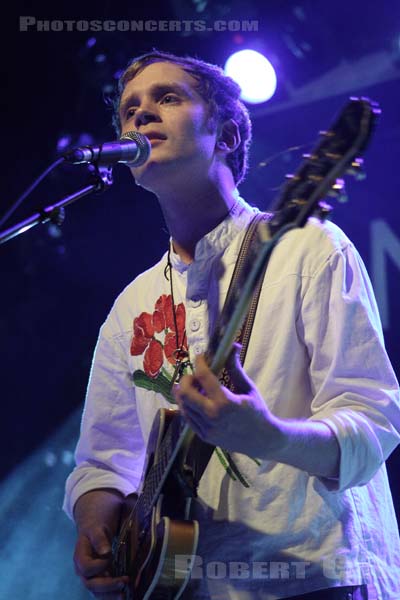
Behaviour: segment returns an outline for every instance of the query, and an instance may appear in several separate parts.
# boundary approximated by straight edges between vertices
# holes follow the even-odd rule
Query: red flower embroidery
[[[163,351],[169,363],[174,365],[176,361],[175,351],[177,348],[177,338],[179,347],[182,343],[182,349],[187,352],[187,345],[185,333],[185,308],[182,302],[175,309],[176,329],[175,327],[174,314],[171,295],[162,294],[155,303],[155,309],[152,315],[148,313],[144,312],[134,319],[133,328],[133,336],[130,349],[131,355],[136,356],[140,355],[144,353],[144,358],[143,367],[146,374],[152,378],[156,378],[159,373],[163,363]],[[165,332],[164,343],[155,338],[155,333],[159,334]]]
[[[163,360],[163,354],[162,345],[159,341],[152,339],[150,342],[148,347],[145,352],[144,357],[144,370],[149,377],[156,378],[162,366]]]
[[[174,319],[172,303],[172,299],[171,295],[168,296],[164,294],[157,301],[155,305],[155,310],[153,314],[153,322],[155,331],[160,332],[164,329],[175,329],[174,323]]]
[[[183,303],[181,303],[177,306],[176,311],[176,317],[178,333],[178,338],[181,342],[184,334],[185,326],[185,307]]]
[[[130,351],[132,356],[141,355],[147,347],[153,337],[154,333],[154,328],[152,322],[152,318],[150,314],[143,312],[140,316],[134,319],[134,334],[131,345]]]
[[[175,332],[168,332],[165,337],[164,344],[164,352],[167,359],[169,363],[175,365],[176,361],[175,351],[176,349],[176,337]]]

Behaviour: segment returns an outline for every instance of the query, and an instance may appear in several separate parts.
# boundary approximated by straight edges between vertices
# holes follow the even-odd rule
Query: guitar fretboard
[[[156,503],[163,485],[173,466],[176,457],[189,431],[188,426],[184,425],[182,418],[175,417],[168,427],[160,444],[157,456],[157,461],[152,464],[147,474],[142,492],[139,498],[135,508],[145,518],[149,515],[153,507]]]

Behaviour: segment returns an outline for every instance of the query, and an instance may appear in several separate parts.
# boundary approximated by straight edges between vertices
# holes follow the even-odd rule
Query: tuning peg
[[[314,182],[317,183],[322,182],[324,178],[322,175],[318,175],[312,174],[308,176],[308,178],[309,180]]]
[[[340,203],[344,203],[348,201],[348,197],[346,193],[345,187],[345,183],[343,179],[337,179],[331,188],[327,195],[330,197],[334,198]]]
[[[294,181],[298,181],[300,179],[298,175],[290,174],[286,174],[285,177],[286,180],[296,182]]]
[[[345,187],[345,183],[344,179],[338,177],[332,187],[332,189],[338,192],[341,192]]]
[[[332,161],[337,162],[341,159],[343,155],[338,153],[329,152],[325,152],[325,157]]]
[[[346,172],[351,175],[355,177],[358,181],[362,180],[366,178],[366,174],[364,168],[364,162],[362,158],[355,158]]]
[[[332,206],[326,202],[322,200],[318,202],[318,207],[316,211],[316,216],[322,221],[326,220],[332,210]]]
[[[349,199],[348,196],[345,191],[341,193],[338,193],[337,197],[337,201],[342,204],[343,204],[347,203]]]

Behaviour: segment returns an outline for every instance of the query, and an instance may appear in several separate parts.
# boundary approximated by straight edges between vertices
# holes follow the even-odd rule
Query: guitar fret
[[[150,504],[153,497],[157,487],[155,474],[156,475],[154,466],[153,466],[148,479],[147,484],[146,495]]]
[[[164,469],[162,463],[158,462],[156,466],[156,474],[155,483],[156,483],[154,491],[155,492],[162,478],[163,472],[164,474]]]
[[[174,449],[172,442],[171,428],[170,426],[165,434],[159,449],[158,456],[158,461],[152,465],[147,475],[144,487],[142,493],[144,509],[146,514],[150,511],[156,500],[155,495],[163,478]]]

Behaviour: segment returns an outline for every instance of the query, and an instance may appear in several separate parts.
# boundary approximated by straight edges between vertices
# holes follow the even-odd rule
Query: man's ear
[[[218,136],[217,145],[217,149],[227,154],[235,151],[240,144],[241,140],[239,129],[239,127],[235,120],[230,119],[221,124],[220,131]]]

